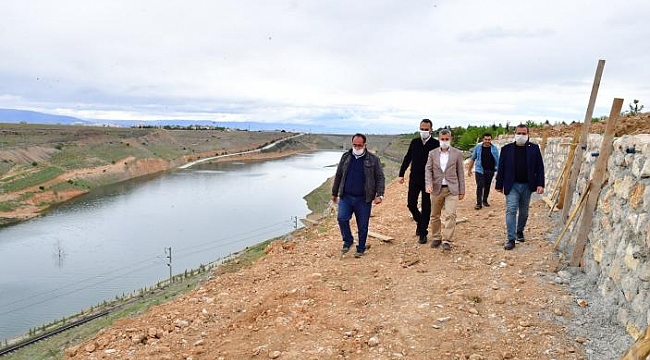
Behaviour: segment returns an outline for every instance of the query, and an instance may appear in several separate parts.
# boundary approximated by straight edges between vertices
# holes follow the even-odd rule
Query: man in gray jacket
[[[355,258],[361,257],[365,251],[372,204],[378,204],[382,202],[385,189],[385,179],[381,163],[377,156],[367,151],[366,146],[366,136],[358,133],[352,137],[352,148],[343,154],[338,165],[332,188],[332,201],[338,204],[338,213],[337,218],[343,241],[342,254],[347,253],[354,242],[350,227],[350,219],[354,213],[358,230],[358,243],[355,254]]]

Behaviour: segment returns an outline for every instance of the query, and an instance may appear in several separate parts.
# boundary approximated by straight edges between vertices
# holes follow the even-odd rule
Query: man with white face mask
[[[459,200],[463,199],[465,194],[464,169],[462,151],[451,146],[451,131],[447,129],[442,129],[439,134],[440,147],[429,152],[428,158],[425,168],[425,188],[427,193],[431,194],[431,200],[433,207],[431,216],[432,238],[431,248],[442,246],[443,250],[450,250],[456,223],[456,211]]]
[[[425,191],[425,183],[424,172],[429,152],[439,146],[439,142],[431,136],[432,124],[431,120],[427,119],[423,119],[420,123],[419,132],[419,136],[411,140],[408,150],[403,159],[399,172],[398,180],[400,184],[404,184],[404,176],[407,169],[410,165],[410,171],[407,200],[407,206],[412,215],[413,220],[416,222],[416,235],[420,244],[425,244],[427,240],[429,222],[431,211],[431,202],[430,197]],[[418,201],[421,196],[421,208],[418,207]]]
[[[507,239],[504,245],[504,250],[512,250],[515,246],[515,241],[524,242],[524,230],[527,222],[529,206],[532,193],[542,194],[544,192],[545,178],[543,160],[539,146],[529,142],[529,130],[526,125],[520,124],[515,129],[514,142],[502,147],[498,163],[495,190],[506,194],[506,217]]]
[[[350,221],[353,213],[357,222],[358,236],[358,243],[354,257],[359,258],[364,255],[365,250],[372,204],[378,204],[382,202],[385,189],[385,180],[381,163],[377,156],[367,151],[366,146],[366,136],[358,133],[352,137],[352,148],[344,153],[341,158],[334,178],[332,190],[332,203],[338,203],[338,213],[337,218],[343,241],[342,254],[348,253],[354,241],[350,226]]]

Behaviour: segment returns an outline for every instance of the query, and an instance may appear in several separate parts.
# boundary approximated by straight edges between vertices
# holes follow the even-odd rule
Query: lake
[[[341,152],[323,151],[274,160],[252,162],[202,163],[192,167],[102,188],[56,208],[41,217],[19,224],[0,229],[0,339],[11,339],[43,324],[57,320],[93,306],[169,278],[168,255],[171,247],[173,273],[178,274],[222,258],[262,241],[291,232],[309,212],[303,197],[334,175]]]

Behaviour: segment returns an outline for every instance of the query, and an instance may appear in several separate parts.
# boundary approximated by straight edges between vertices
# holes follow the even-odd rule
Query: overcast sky
[[[97,119],[189,119],[317,124],[325,123],[371,133],[409,133],[415,131],[421,118],[432,118],[434,127],[528,121],[583,121],[598,60],[607,60],[594,116],[608,115],[614,97],[625,98],[625,108],[634,98],[650,106],[650,33],[648,0],[495,0],[369,1],[341,0],[232,0],[228,1],[46,0],[0,0],[0,108],[11,108]]]

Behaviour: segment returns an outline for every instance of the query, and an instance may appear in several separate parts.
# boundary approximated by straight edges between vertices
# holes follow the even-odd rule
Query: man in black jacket
[[[358,232],[358,243],[354,257],[358,258],[364,255],[365,250],[372,204],[380,204],[383,199],[385,188],[385,178],[379,157],[369,152],[366,148],[366,136],[357,132],[352,138],[352,148],[343,154],[338,165],[332,188],[332,203],[338,203],[338,213],[337,218],[343,241],[343,247],[340,252],[344,254],[348,252],[353,243],[353,237],[350,226],[350,220],[354,213],[356,219]]]
[[[411,213],[414,221],[417,223],[416,232],[419,244],[425,244],[427,240],[429,222],[431,211],[431,199],[429,194],[425,192],[425,167],[427,162],[429,151],[439,147],[439,141],[432,137],[432,122],[428,119],[423,119],[420,123],[420,136],[412,140],[400,168],[399,175],[399,182],[404,184],[404,176],[406,169],[410,166],[410,172],[407,202],[407,206]],[[421,211],[418,207],[418,199],[421,194]]]

